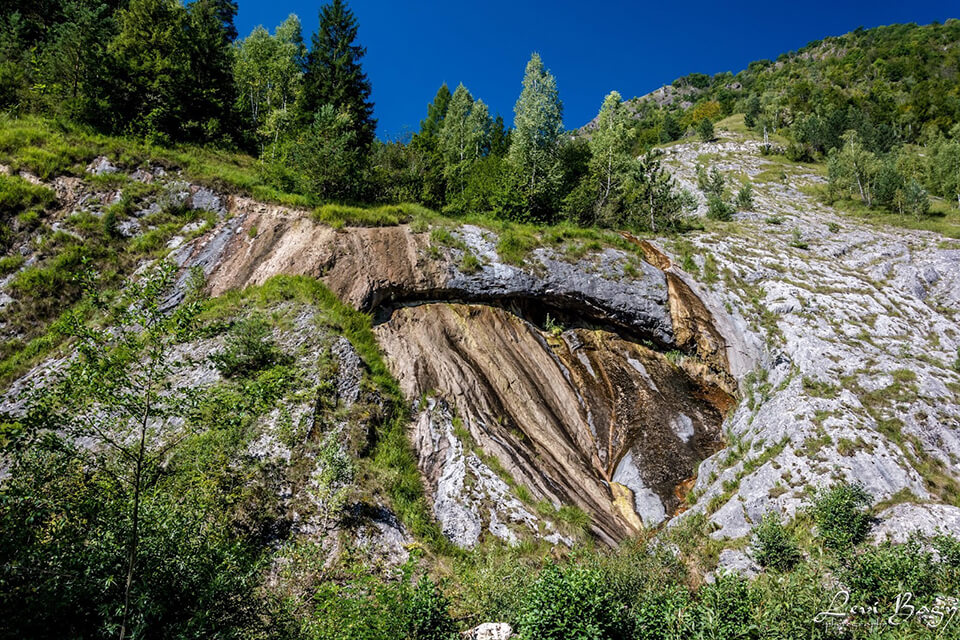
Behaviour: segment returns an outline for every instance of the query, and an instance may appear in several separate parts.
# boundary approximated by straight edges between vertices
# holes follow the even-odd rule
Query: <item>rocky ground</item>
[[[818,202],[809,188],[825,181],[813,171],[761,156],[759,143],[727,138],[715,143],[678,145],[668,150],[668,161],[680,183],[695,192],[697,160],[707,161],[730,178],[740,176],[754,182],[756,205],[753,211],[736,213],[735,223],[689,237],[708,301],[727,310],[750,349],[751,371],[739,377],[743,400],[724,423],[728,446],[701,464],[694,490],[696,505],[687,513],[706,512],[717,526],[713,536],[735,538],[746,535],[767,509],[792,514],[805,502],[808,490],[841,479],[862,482],[877,501],[917,503],[912,509],[894,508],[887,515],[908,528],[937,522],[956,533],[956,508],[938,504],[957,500],[958,430],[960,426],[960,373],[956,370],[960,332],[956,319],[960,306],[960,243],[929,232],[883,227],[858,221]],[[667,240],[662,244],[677,262],[684,250]]]

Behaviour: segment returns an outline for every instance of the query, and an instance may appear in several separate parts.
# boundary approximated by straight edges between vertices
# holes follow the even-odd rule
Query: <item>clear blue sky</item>
[[[642,95],[687,73],[739,72],[752,60],[770,58],[801,47],[809,41],[855,29],[902,22],[930,23],[960,17],[958,0],[879,0],[868,2],[805,0],[798,2],[763,1],[705,2],[698,0],[652,2],[481,0],[416,1],[354,0],[349,4],[359,19],[359,42],[368,48],[363,65],[372,83],[379,138],[391,137],[416,128],[440,84],[447,81],[452,91],[460,81],[510,124],[526,61],[536,50],[557,79],[567,128],[576,128],[593,118],[607,92],[617,90],[626,98]],[[243,38],[259,23],[271,30],[292,12],[300,16],[307,42],[318,23],[319,0],[239,0],[237,27]]]

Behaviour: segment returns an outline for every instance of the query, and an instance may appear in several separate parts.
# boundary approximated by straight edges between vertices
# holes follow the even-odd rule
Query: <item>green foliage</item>
[[[865,539],[871,526],[871,517],[867,509],[873,503],[870,494],[859,484],[840,483],[821,490],[816,494],[811,511],[818,528],[819,535],[825,547],[837,553],[845,553]]]
[[[321,583],[314,596],[315,608],[309,624],[309,637],[319,640],[391,640],[398,638],[413,640],[452,640],[457,637],[455,625],[448,610],[449,602],[430,578],[424,575],[414,583],[411,577],[415,564],[411,561],[402,567],[399,578],[387,579],[363,567],[352,565],[347,567],[344,579]]]
[[[519,175],[521,186],[525,193],[529,214],[533,219],[547,221],[553,212],[557,186],[561,178],[561,168],[557,159],[557,152],[563,132],[562,109],[555,78],[546,69],[539,55],[534,53],[527,64],[523,81],[523,89],[515,107],[515,117],[508,157],[511,164]]]
[[[763,567],[767,567],[780,571],[788,571],[793,568],[802,556],[796,543],[784,527],[778,514],[774,512],[770,512],[764,515],[760,523],[754,528],[753,533],[754,559]]]
[[[914,536],[904,544],[893,544],[886,542],[853,555],[848,566],[844,566],[840,573],[840,579],[850,590],[854,604],[870,604],[874,602],[895,602],[898,595],[909,591],[917,600],[926,600],[938,593],[942,569],[933,558],[932,552],[924,548],[924,541]]]
[[[462,257],[459,267],[462,272],[469,274],[474,273],[480,270],[482,266],[481,262],[471,251],[465,251]]]
[[[48,207],[54,203],[56,199],[55,193],[49,188],[39,185],[35,185],[18,176],[11,176],[0,174],[0,215],[7,219],[18,212],[33,206]]]
[[[725,195],[726,187],[726,181],[723,175],[714,166],[708,170],[702,165],[698,163],[696,167],[698,186],[705,195],[721,198]]]
[[[709,142],[714,140],[716,136],[715,135],[713,123],[709,118],[703,118],[697,126],[697,133],[702,142]]]
[[[545,567],[531,587],[519,611],[517,623],[519,636],[526,639],[539,640],[578,638],[599,640],[609,638],[627,638],[629,626],[626,613],[611,593],[609,585],[597,570],[584,566],[570,566],[563,568],[550,564]]]
[[[343,0],[333,0],[321,6],[319,27],[312,37],[311,47],[306,57],[300,108],[307,118],[311,119],[326,107],[344,116],[345,128],[342,134],[352,140],[353,149],[359,157],[365,157],[374,139],[376,121],[373,117],[373,104],[370,100],[371,85],[361,66],[361,60],[366,52],[365,48],[356,43],[358,28],[356,17]]]
[[[698,602],[696,608],[697,625],[704,637],[721,638],[740,638],[756,636],[759,628],[754,621],[754,608],[758,600],[758,593],[752,589],[748,580],[737,575],[721,572],[714,583],[704,586],[698,594]]]
[[[293,188],[322,201],[352,199],[359,195],[360,176],[364,170],[366,159],[362,149],[357,142],[357,132],[347,110],[338,111],[329,103],[319,108],[311,125],[302,129],[273,163],[276,166],[290,166],[296,171]],[[280,188],[284,188],[288,185],[283,180],[273,183]]]
[[[418,582],[406,604],[407,624],[408,630],[407,637],[413,640],[447,640],[457,637],[455,625],[449,614],[449,602],[433,582],[426,576],[422,576]]]
[[[728,221],[732,219],[735,209],[720,197],[715,195],[708,195],[708,203],[707,217],[719,221]]]
[[[736,201],[736,205],[741,209],[747,211],[752,211],[754,207],[753,186],[747,181],[740,189],[737,194]]]
[[[174,267],[162,264],[131,285],[110,305],[85,284],[88,304],[106,315],[113,329],[109,332],[87,321],[80,312],[69,313],[58,328],[73,340],[74,356],[45,388],[30,396],[26,414],[19,418],[16,436],[5,453],[18,470],[16,481],[0,484],[0,521],[8,535],[0,536],[0,559],[5,587],[0,609],[21,635],[32,637],[109,637],[150,633],[199,638],[243,627],[254,630],[258,616],[253,591],[260,577],[262,551],[247,543],[221,518],[223,510],[203,491],[185,490],[170,454],[191,436],[188,424],[198,400],[196,389],[163,385],[172,368],[171,350],[177,342],[194,335],[202,300],[196,296],[198,282],[192,284],[183,303],[169,313],[160,309],[173,283]],[[207,470],[192,464],[187,477],[197,479]]]
[[[270,326],[266,319],[258,313],[242,320],[232,327],[227,337],[223,350],[213,354],[209,357],[224,377],[248,377],[275,365],[289,362],[290,358],[279,349],[273,338]]]
[[[236,44],[233,72],[237,90],[237,106],[260,145],[261,154],[275,157],[277,153],[277,141],[285,135],[293,124],[293,107],[302,84],[301,64],[305,54],[300,22],[296,15],[291,14],[282,24],[277,27],[272,35],[262,27],[255,28],[248,37]]]

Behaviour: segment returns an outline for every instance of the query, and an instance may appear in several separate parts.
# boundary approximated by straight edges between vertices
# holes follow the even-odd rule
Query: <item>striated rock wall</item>
[[[526,535],[562,542],[548,514],[534,515],[537,503],[577,506],[588,516],[590,531],[610,544],[664,521],[679,511],[700,461],[720,448],[722,413],[732,405],[737,383],[728,373],[727,340],[714,326],[713,316],[681,276],[645,262],[630,276],[626,275],[627,254],[611,248],[571,263],[549,249],[535,249],[522,267],[500,261],[493,232],[469,226],[454,230],[458,248],[431,248],[428,233],[414,233],[407,227],[333,229],[312,222],[306,214],[236,198],[230,201],[232,217],[205,236],[179,249],[174,258],[183,267],[202,266],[212,294],[262,283],[277,273],[318,276],[345,302],[376,315],[376,333],[390,366],[417,412],[411,435],[438,519],[450,538],[463,546],[474,546],[487,532],[511,543]],[[457,268],[466,246],[483,264],[471,274]]]

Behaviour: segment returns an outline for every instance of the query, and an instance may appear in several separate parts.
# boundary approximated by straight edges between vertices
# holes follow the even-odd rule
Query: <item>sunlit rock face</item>
[[[455,247],[431,247],[428,233],[414,233],[407,227],[330,229],[281,208],[234,199],[234,216],[202,239],[184,246],[174,256],[183,267],[202,266],[211,294],[262,283],[277,273],[320,277],[340,299],[374,316],[376,334],[388,363],[415,411],[410,433],[434,512],[450,540],[469,548],[490,535],[512,544],[528,538],[570,543],[542,504],[576,506],[586,514],[586,528],[611,545],[647,527],[659,525],[681,511],[699,462],[722,447],[720,424],[736,393],[723,326],[665,256],[646,246],[647,261],[610,247],[574,260],[551,248],[534,248],[521,266],[500,260],[493,232],[468,225],[454,230]],[[481,266],[467,273],[459,267],[466,250],[478,257]]]
[[[660,524],[680,508],[683,483],[694,474],[697,463],[720,447],[720,414],[699,382],[661,353],[606,330],[583,328],[547,331],[512,310],[487,305],[432,303],[397,308],[375,330],[390,364],[408,398],[439,396],[449,402],[468,437],[535,497],[578,506],[589,514],[594,532],[612,543],[636,532],[638,527]],[[441,486],[446,468],[426,465],[433,486]],[[418,443],[421,454],[429,449]],[[625,493],[627,501],[616,500]]]

